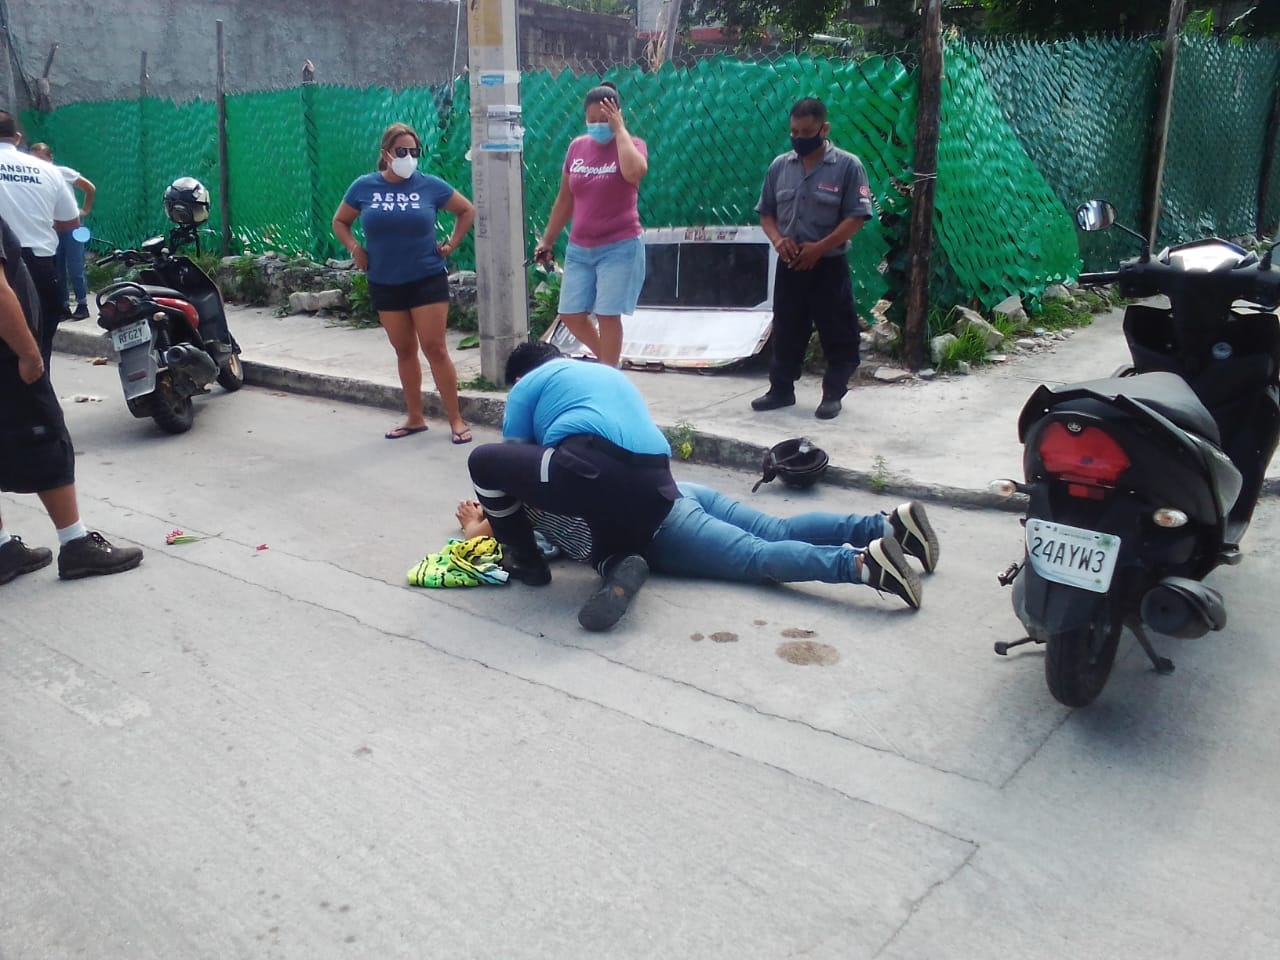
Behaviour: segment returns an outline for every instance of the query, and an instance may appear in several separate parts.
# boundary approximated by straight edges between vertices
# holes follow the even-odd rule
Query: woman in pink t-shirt
[[[639,183],[648,171],[647,148],[642,140],[631,135],[624,124],[616,87],[607,83],[589,90],[585,98],[586,135],[575,138],[568,148],[559,190],[543,235],[535,250],[535,259],[543,264],[552,262],[552,248],[566,224],[571,222],[558,308],[560,322],[603,363],[618,366],[622,347],[621,315],[633,313],[645,278],[645,257],[637,205]],[[597,325],[592,324],[590,314],[595,313]]]

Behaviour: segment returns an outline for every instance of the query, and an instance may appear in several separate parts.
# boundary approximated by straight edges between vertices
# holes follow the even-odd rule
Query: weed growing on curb
[[[469,380],[458,383],[459,388],[484,392],[504,392],[505,388],[498,385],[481,374]]]
[[[873,459],[870,483],[872,489],[878,493],[886,493],[890,487],[890,475],[885,458],[878,453]]]
[[[681,459],[686,461],[690,459],[694,452],[694,440],[697,435],[697,429],[691,422],[681,419],[672,427],[664,428],[663,432],[671,446],[673,453]]]

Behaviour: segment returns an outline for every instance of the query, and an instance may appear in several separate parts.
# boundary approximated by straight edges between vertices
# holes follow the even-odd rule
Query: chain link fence
[[[988,307],[1011,294],[1037,296],[1050,284],[1132,252],[1118,234],[1078,235],[1068,213],[1082,198],[1111,198],[1125,222],[1139,223],[1160,52],[1148,41],[1097,39],[1055,43],[971,43],[954,37],[947,46],[937,181],[932,285],[934,302],[976,301]],[[903,290],[913,168],[917,79],[909,60],[899,55],[823,56],[785,52],[756,60],[726,53],[662,64],[645,61],[596,70],[531,70],[523,73],[525,231],[531,246],[551,210],[568,141],[582,131],[582,95],[603,78],[618,85],[629,128],[648,144],[652,166],[639,195],[645,226],[712,226],[756,223],[754,206],[769,160],[787,148],[789,106],[799,97],[816,94],[829,105],[833,141],[863,158],[880,214],[861,231],[849,252],[858,298],[864,306]],[[426,150],[425,169],[470,193],[469,83],[461,77],[450,85],[393,90],[312,84],[227,96],[228,196],[234,253],[274,250],[322,259],[340,252],[330,233],[329,220],[351,179],[374,168],[381,131],[392,121],[406,121],[418,130]],[[1214,232],[1236,235],[1255,231],[1257,215],[1280,216],[1280,172],[1259,190],[1266,116],[1280,71],[1277,47],[1190,39],[1181,50],[1161,230],[1166,242]],[[23,117],[29,138],[50,141],[60,162],[79,167],[100,189],[91,224],[100,242],[124,246],[166,229],[160,199],[168,182],[190,174],[218,192],[217,113],[214,104],[147,99],[75,104]],[[470,236],[454,257],[461,268],[475,263]],[[220,245],[219,197],[205,246]]]

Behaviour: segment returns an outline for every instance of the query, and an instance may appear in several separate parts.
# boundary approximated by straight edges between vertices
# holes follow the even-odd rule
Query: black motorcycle
[[[1123,627],[1130,628],[1160,674],[1173,671],[1173,663],[1156,652],[1146,631],[1189,639],[1226,626],[1223,596],[1202,581],[1216,567],[1241,561],[1240,548],[1280,435],[1280,324],[1274,311],[1280,301],[1280,270],[1272,267],[1273,248],[1262,257],[1216,238],[1174,246],[1153,257],[1144,242],[1142,256],[1122,262],[1117,272],[1081,275],[1081,284],[1115,283],[1126,298],[1168,297],[1169,307],[1133,303],[1126,309],[1123,326],[1133,364],[1109,378],[1035,390],[1017,421],[1024,449],[1024,483],[1001,479],[991,486],[998,494],[1027,494],[1024,558],[1000,575],[1001,584],[1013,586],[1013,607],[1028,636],[994,646],[998,655],[1024,643],[1044,643],[1046,681],[1053,696],[1068,707],[1088,705],[1102,692],[1112,667]],[[1102,200],[1079,207],[1076,222],[1084,230],[1104,229],[1115,223],[1115,208]]]
[[[165,196],[165,211],[178,225],[168,238],[154,237],[142,244],[141,250],[116,250],[98,262],[140,266],[137,280],[119,280],[97,294],[98,325],[109,332],[119,359],[119,372],[128,408],[135,417],[152,417],[161,429],[172,434],[185,432],[193,425],[193,396],[208,393],[208,385],[215,380],[227,391],[236,391],[245,383],[239,348],[229,331],[222,296],[215,282],[190,259],[172,252],[184,243],[198,243],[198,224],[208,218],[208,194],[198,182],[185,177],[171,185]]]

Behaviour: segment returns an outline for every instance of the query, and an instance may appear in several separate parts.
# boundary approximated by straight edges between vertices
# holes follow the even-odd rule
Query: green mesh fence
[[[983,43],[971,47],[1011,129],[1063,205],[1070,210],[1084,200],[1099,197],[1112,201],[1123,224],[1140,225],[1152,118],[1154,114],[1160,55],[1148,41],[1101,38],[1057,43]],[[1134,240],[1118,231],[1078,234],[1079,249],[1087,269],[1102,270],[1135,252]]]
[[[948,45],[936,201],[932,283],[936,302],[974,299],[989,305],[1013,293],[1036,295],[1049,283],[1070,278],[1080,267],[1080,253],[1095,267],[1129,251],[1117,234],[1077,236],[1067,212],[1085,196],[1107,196],[1127,222],[1138,221],[1158,58],[1150,43],[1088,39],[1058,44]],[[646,226],[755,224],[754,204],[769,160],[787,147],[788,108],[799,96],[818,95],[829,104],[833,142],[861,156],[882,214],[861,230],[849,255],[862,305],[902,289],[909,201],[901,189],[911,184],[917,79],[896,58],[849,60],[789,55],[764,63],[722,56],[648,72],[638,67],[615,68],[604,75],[618,84],[630,128],[650,146],[651,170],[640,193],[640,214]],[[234,252],[270,249],[322,258],[339,252],[328,223],[351,179],[374,168],[380,134],[388,123],[401,120],[416,126],[426,147],[425,169],[470,193],[469,87],[463,79],[448,87],[392,90],[314,85],[228,97],[229,199]],[[1255,223],[1265,114],[1280,66],[1276,47],[1190,40],[1182,47],[1162,226],[1167,240],[1200,235],[1206,229],[1229,234],[1250,232]],[[100,245],[131,245],[166,228],[160,201],[165,186],[179,175],[197,176],[217,193],[216,108],[206,101],[179,105],[153,98],[137,102],[82,103],[23,117],[30,138],[51,141],[60,162],[78,167],[100,187],[91,224]],[[523,76],[525,229],[531,248],[550,211],[568,141],[582,131],[582,96],[600,77],[542,71]],[[220,248],[219,197],[214,196],[214,220],[206,229],[206,249]],[[1265,204],[1280,219],[1280,177],[1277,170]],[[470,236],[454,258],[461,267],[475,263]]]
[[[1277,129],[1272,148],[1272,157],[1265,201],[1264,221],[1259,226],[1259,233],[1273,239],[1280,233],[1280,129]],[[1280,97],[1280,90],[1276,94]]]
[[[1168,242],[1209,235],[1229,237],[1255,233],[1258,213],[1257,198],[1267,120],[1280,71],[1280,49],[1271,44],[1236,44],[1211,38],[1184,37],[1179,49],[1161,207],[1160,240]]]
[[[1009,126],[993,96],[973,51],[962,45],[954,45],[947,50],[936,194],[935,228],[941,246],[961,289],[989,307],[1013,293],[1040,294],[1046,284],[1064,281],[1077,274],[1080,266],[1074,226],[1066,211]]]

